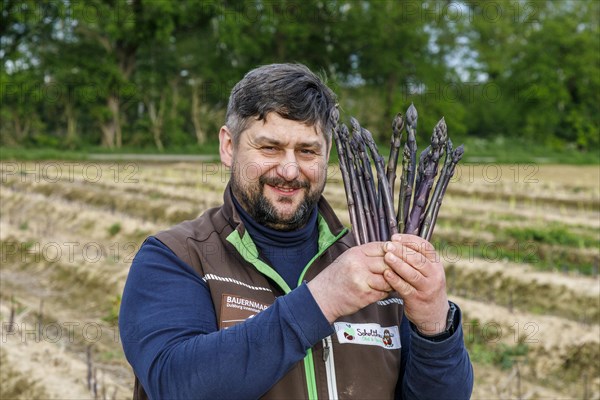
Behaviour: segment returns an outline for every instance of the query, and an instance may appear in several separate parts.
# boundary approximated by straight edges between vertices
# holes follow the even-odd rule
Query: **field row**
[[[465,314],[465,340],[476,365],[478,379],[474,398],[484,398],[493,392],[499,399],[515,395],[515,373],[522,379],[523,398],[556,398],[570,393],[582,397],[584,387],[592,397],[600,395],[599,360],[600,314],[598,268],[600,233],[600,213],[598,209],[598,181],[590,183],[589,170],[537,169],[535,183],[530,175],[508,180],[508,174],[533,170],[501,169],[504,179],[492,183],[489,167],[465,171],[447,193],[433,239],[445,266],[450,297],[459,303]],[[82,326],[97,326],[107,334],[95,341],[80,331],[71,340],[24,342],[21,331],[10,338],[14,343],[0,354],[12,367],[2,382],[21,382],[29,376],[39,381],[39,387],[31,385],[30,397],[92,397],[85,380],[86,350],[90,346],[106,398],[130,396],[132,376],[115,335],[119,301],[130,263],[145,238],[180,221],[195,217],[208,208],[220,205],[228,174],[214,164],[55,164],[49,162],[28,164],[29,172],[15,169],[15,165],[0,162],[1,184],[0,238],[2,271],[0,315],[8,321],[11,307],[16,309],[16,322],[26,328],[40,321],[44,327],[76,323]],[[334,168],[325,192],[342,221],[349,224],[343,186]],[[57,374],[37,373],[52,363],[57,367]],[[72,392],[60,392],[60,386],[72,385]],[[58,166],[71,173],[57,177]],[[486,177],[468,177],[486,173]],[[561,378],[561,371],[571,371]]]
[[[205,209],[219,204],[221,200],[220,188],[198,195],[171,192],[172,198],[168,197],[168,187],[140,185],[125,191],[110,185],[61,182],[28,184],[19,182],[12,182],[4,187],[2,198],[5,205],[3,217],[24,232],[48,237],[47,232],[53,232],[53,240],[68,241],[68,237],[77,231],[78,238],[90,241],[104,238],[103,247],[126,258],[141,242],[146,236],[181,220],[193,218]],[[486,220],[475,215],[461,216],[452,199],[448,200],[440,217],[440,223],[434,236],[445,263],[458,265],[459,270],[463,264],[485,265],[515,261],[527,262],[535,268],[561,272],[586,268],[588,273],[592,273],[597,265],[598,222],[588,218],[592,226],[572,226],[561,224],[545,238],[536,241],[535,235],[544,232],[540,221],[533,222],[541,229],[533,232],[518,230],[525,225],[531,231],[531,223],[527,224],[523,218],[514,218],[509,221]],[[542,312],[551,312],[577,319],[591,318],[596,322],[597,308],[567,312],[553,306],[541,307]],[[336,194],[341,188],[332,185],[327,191],[342,220],[348,223],[343,201]],[[556,282],[559,286],[569,278],[563,274]],[[62,227],[66,228],[63,238],[57,237]],[[30,209],[21,207],[27,197]],[[572,237],[571,242],[555,243],[555,239],[564,241]],[[487,296],[491,298],[502,298],[491,292]],[[473,296],[481,299],[481,294],[476,291]],[[115,249],[114,244],[118,239],[120,245]],[[48,206],[48,198],[52,198],[52,205]],[[24,244],[36,237],[24,239]],[[577,290],[580,297],[586,295]],[[458,282],[457,288],[464,287]],[[52,206],[57,210],[47,210]],[[460,230],[452,229],[460,225]],[[588,299],[581,304],[589,304]],[[153,194],[160,191],[160,196]]]

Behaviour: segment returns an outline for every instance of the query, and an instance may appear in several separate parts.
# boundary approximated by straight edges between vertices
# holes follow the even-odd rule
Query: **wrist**
[[[427,338],[436,336],[443,333],[447,331],[448,327],[448,317],[452,311],[450,303],[447,300],[445,303],[445,307],[440,310],[438,318],[433,322],[423,323],[416,326],[417,332],[422,336]]]
[[[460,313],[457,306],[454,303],[448,302],[449,304],[445,326],[445,329],[438,333],[433,335],[423,334],[420,330],[415,328],[418,335],[430,341],[437,342],[443,341],[451,337],[458,328],[460,317],[459,318]]]
[[[330,302],[328,300],[327,292],[320,289],[318,282],[316,284],[314,279],[306,284],[313,298],[319,307],[324,316],[328,321],[331,325],[338,317],[335,312],[334,308],[330,306]]]

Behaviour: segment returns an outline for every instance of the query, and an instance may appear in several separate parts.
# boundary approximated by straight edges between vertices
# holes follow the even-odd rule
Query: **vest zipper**
[[[260,272],[270,278],[282,289],[285,294],[289,293],[291,290],[287,284],[276,271],[258,258],[258,251],[249,234],[240,237],[239,233],[236,229],[225,239],[232,244],[243,258]],[[349,230],[345,227],[336,237],[331,233],[323,217],[319,215],[319,250],[316,255],[312,258],[302,271],[298,281],[298,285],[302,284],[305,274],[314,261],[320,257],[327,249],[341,238]],[[316,382],[312,349],[308,349],[304,362],[305,375],[307,380],[308,399],[312,400],[318,400],[318,394]],[[337,388],[335,382],[335,372],[333,368],[333,354],[331,353],[332,345],[331,338],[328,337],[330,353],[330,357],[331,368],[327,368],[327,363],[326,365],[329,395],[330,399],[337,399]],[[330,369],[332,371],[333,381],[333,389],[329,382]]]
[[[323,340],[323,361],[325,362],[326,372],[328,391],[328,396],[330,400],[338,399],[337,384],[333,351],[333,343],[330,335]]]

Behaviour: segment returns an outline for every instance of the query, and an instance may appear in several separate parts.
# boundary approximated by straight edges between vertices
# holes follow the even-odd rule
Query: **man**
[[[387,243],[378,242],[357,246],[322,195],[330,150],[332,146],[330,114],[335,108],[335,95],[303,65],[277,64],[260,67],[248,73],[231,91],[225,124],[219,132],[221,162],[232,171],[222,206],[147,239],[133,261],[123,296],[119,321],[124,351],[136,374],[135,398],[173,399],[332,398],[380,399],[403,398],[469,398],[472,388],[472,368],[463,344],[460,310],[446,298],[444,270],[432,245],[422,239],[408,235],[396,235]]]

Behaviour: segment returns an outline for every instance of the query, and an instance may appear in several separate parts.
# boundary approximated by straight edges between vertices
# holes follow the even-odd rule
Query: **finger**
[[[386,242],[384,247],[388,254],[392,254],[396,257],[399,258],[414,268],[420,271],[424,276],[428,276],[433,273],[432,268],[432,264],[430,260],[420,253],[416,252],[414,249],[401,245],[399,247],[398,243],[394,244],[393,242]]]
[[[431,261],[420,253],[416,253],[413,249],[411,249],[404,247],[401,250],[399,255],[395,253],[394,254],[400,258],[408,264],[415,269],[419,270],[423,275],[428,276],[432,273],[431,269],[432,265]]]
[[[394,253],[390,252],[391,253],[387,253],[384,259],[386,263],[395,273],[399,277],[404,281],[412,286],[417,289],[425,288],[427,279],[425,277],[421,272],[421,271],[413,267],[401,258],[397,257]],[[384,272],[384,276],[386,276],[386,272]]]
[[[358,246],[364,255],[368,257],[382,257],[385,253],[384,247],[385,243],[386,242],[371,242]]]
[[[401,234],[394,234],[391,238],[393,242],[400,243],[409,248],[423,255],[432,261],[439,261],[439,257],[435,249],[431,243],[424,239],[415,235]]]
[[[398,275],[391,270],[387,270],[383,275],[384,278],[393,289],[398,293],[400,297],[405,298],[411,297],[416,290],[415,288],[408,283]]]
[[[374,274],[382,275],[383,274],[385,270],[390,268],[386,262],[385,261],[383,256],[379,256],[379,257],[367,260],[368,271]]]
[[[384,279],[383,275],[374,274],[368,278],[367,281],[368,286],[372,289],[378,291],[387,293],[393,290],[390,284]]]

